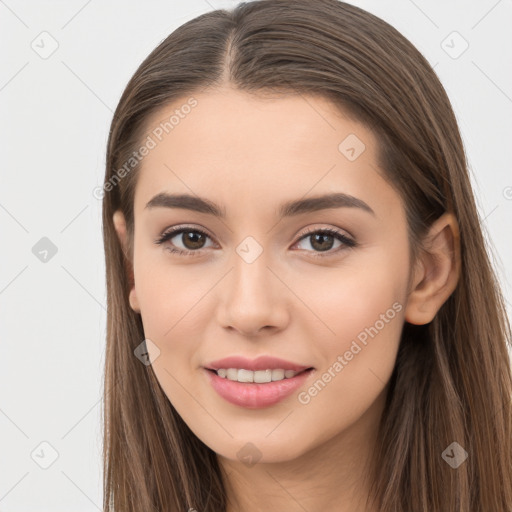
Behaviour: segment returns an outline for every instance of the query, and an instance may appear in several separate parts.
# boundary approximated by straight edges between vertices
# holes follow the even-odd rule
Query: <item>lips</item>
[[[313,367],[300,364],[271,356],[261,356],[253,360],[242,356],[232,356],[210,362],[204,366],[204,374],[213,388],[219,396],[232,404],[246,408],[253,409],[265,408],[284,400],[300,388],[316,372]],[[229,372],[237,372],[238,379],[243,374],[242,382],[229,378]],[[265,370],[270,370],[273,378],[276,374],[277,379],[269,381],[268,374]],[[259,379],[264,372],[267,379]]]
[[[288,370],[292,370],[297,372],[301,372],[312,367],[299,364],[282,359],[269,356],[261,356],[253,360],[240,356],[232,356],[211,362],[204,366],[206,369],[213,370],[233,368],[251,370],[251,371],[281,369]]]
[[[205,369],[201,372],[207,379],[213,389],[221,398],[230,403],[237,406],[249,409],[260,409],[272,406],[290,397],[309,381],[313,378],[315,371],[314,369],[302,371],[293,377],[281,380],[264,383],[245,383],[234,381],[218,376],[215,370],[209,370]]]

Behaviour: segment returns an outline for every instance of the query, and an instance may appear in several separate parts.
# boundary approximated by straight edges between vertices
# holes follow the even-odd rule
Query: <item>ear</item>
[[[460,270],[460,245],[458,225],[455,216],[451,213],[445,213],[433,223],[423,243],[424,250],[420,256],[413,272],[412,287],[410,291],[405,312],[405,320],[411,324],[422,325],[431,322],[441,307],[455,289],[459,278]]]
[[[121,210],[116,210],[113,216],[113,221],[115,229],[125,256],[125,261],[128,278],[131,288],[129,294],[129,302],[131,307],[135,312],[140,313],[140,308],[135,290],[134,275],[133,268],[128,255],[127,233],[125,217]]]

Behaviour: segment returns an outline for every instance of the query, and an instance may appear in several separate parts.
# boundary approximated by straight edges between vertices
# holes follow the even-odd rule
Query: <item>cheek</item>
[[[183,325],[188,325],[187,330],[196,325],[199,329],[202,307],[202,302],[206,293],[211,286],[211,274],[192,266],[180,266],[172,262],[172,255],[166,255],[164,249],[148,251],[141,251],[135,263],[135,273],[136,293],[140,308],[146,336],[162,340],[176,339],[176,333],[182,329]]]
[[[178,266],[173,266],[163,257],[151,263],[141,257],[135,277],[137,297],[140,305],[145,337],[151,340],[157,348],[152,355],[152,368],[164,392],[175,408],[179,410],[181,416],[188,419],[187,411],[190,404],[191,376],[197,373],[196,355],[200,347],[201,334],[204,330],[204,296],[209,287],[204,284],[210,281],[200,282],[200,276],[193,272],[180,270]]]
[[[392,252],[383,249],[373,251],[353,259],[345,265],[337,269],[329,269],[329,275],[317,276],[317,282],[313,279],[302,283],[301,288],[298,292],[323,322],[323,338],[327,343],[327,347],[342,351],[355,337],[364,340],[365,329],[377,324],[379,331],[390,331],[387,326],[397,323],[396,316],[404,307],[408,273],[407,264],[396,258]]]
[[[176,265],[172,265],[162,257],[150,263],[141,256],[135,272],[136,293],[140,308],[145,337],[153,342],[153,354],[150,349],[153,371],[168,398],[183,416],[187,415],[186,411],[190,404],[190,395],[186,391],[192,389],[190,379],[197,374],[198,358],[200,351],[200,340],[204,337],[205,321],[212,316],[206,314],[204,309],[208,303],[206,295],[209,289],[211,277],[202,276],[197,272],[180,270]]]
[[[333,421],[349,421],[356,418],[365,411],[383,390],[393,371],[404,319],[407,266],[389,251],[376,251],[354,265],[339,272],[338,276],[326,281],[320,291],[309,295],[311,308],[318,312],[327,329],[323,329],[324,334],[320,337],[314,351],[323,366],[318,369],[316,381],[299,399],[307,407],[313,407],[315,411],[330,410],[334,413]]]
[[[336,334],[333,338],[334,343],[339,349],[343,349],[354,339],[358,339],[364,343],[365,335],[372,326],[376,326],[379,332],[389,331],[388,326],[395,324],[398,311],[404,309],[401,300],[402,294],[395,282],[390,279],[386,280],[379,280],[378,276],[369,271],[363,276],[354,276],[349,279],[345,279],[341,287],[332,287],[329,292],[323,294],[320,302],[321,310],[331,328]]]

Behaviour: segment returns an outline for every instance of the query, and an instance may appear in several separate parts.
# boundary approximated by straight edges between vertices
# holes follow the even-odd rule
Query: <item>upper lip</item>
[[[278,369],[291,370],[299,372],[313,367],[301,365],[275,357],[269,356],[261,356],[255,359],[249,359],[242,356],[232,356],[213,361],[205,365],[205,368],[215,370],[233,368],[251,370],[253,371],[271,369]]]

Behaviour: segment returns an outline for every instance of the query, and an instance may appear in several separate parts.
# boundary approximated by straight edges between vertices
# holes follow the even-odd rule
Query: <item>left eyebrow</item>
[[[305,199],[289,201],[281,205],[278,211],[279,218],[295,216],[306,213],[328,209],[344,207],[355,208],[359,208],[375,216],[374,210],[366,203],[362,200],[353,196],[342,193],[334,193]],[[160,193],[155,196],[147,203],[145,208],[151,209],[156,207],[175,208],[180,208],[207,214],[223,219],[226,218],[225,210],[215,203],[209,200],[188,194],[176,194]]]
[[[291,201],[283,204],[280,208],[278,213],[280,218],[285,217],[293,216],[305,213],[328,209],[344,207],[355,208],[359,208],[375,216],[374,210],[366,203],[362,200],[353,196],[342,193],[332,193],[332,194]]]

